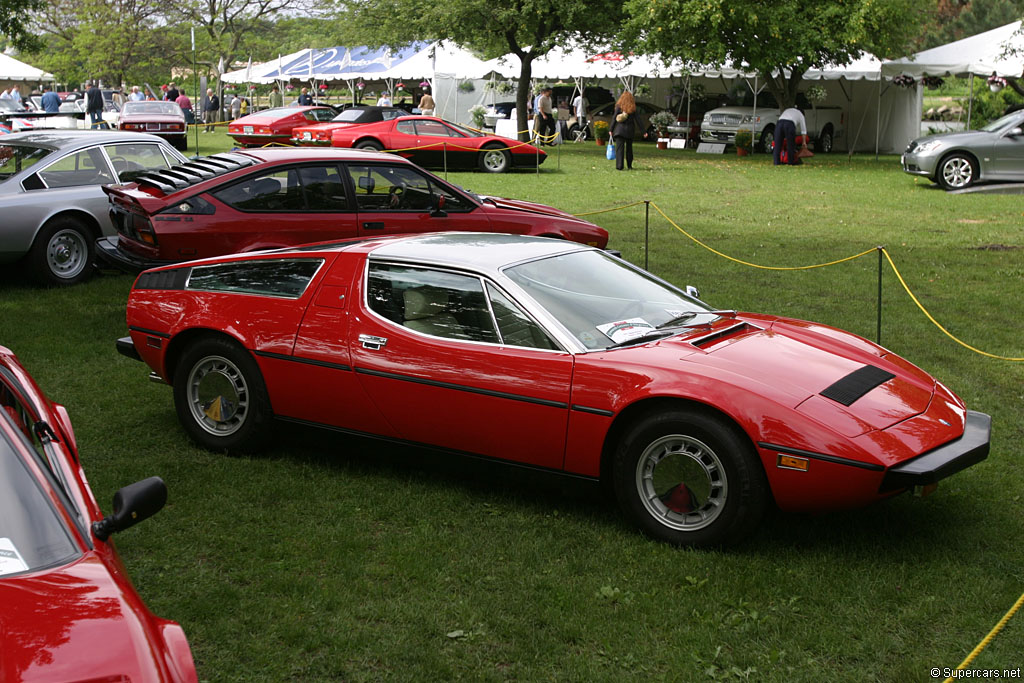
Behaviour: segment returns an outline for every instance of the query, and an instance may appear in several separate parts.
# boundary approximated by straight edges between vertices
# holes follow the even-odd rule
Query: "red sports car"
[[[384,121],[408,115],[406,111],[399,108],[368,105],[356,105],[347,108],[325,123],[310,124],[296,127],[292,133],[291,142],[298,145],[307,146],[330,146],[332,137],[333,131],[359,125]]]
[[[197,677],[187,639],[179,624],[153,616],[135,591],[109,537],[158,512],[168,495],[163,482],[155,476],[119,490],[114,497],[113,514],[104,518],[83,474],[73,430],[65,408],[48,400],[8,348],[0,347],[0,606],[0,681],[197,681]]]
[[[535,168],[545,160],[547,155],[543,150],[523,142],[466,128],[435,117],[421,116],[405,116],[399,119],[333,130],[331,146],[373,150],[390,150],[423,166],[433,168],[477,168],[486,172],[499,173],[522,167]]]
[[[187,146],[187,129],[185,115],[181,108],[173,102],[155,101],[128,101],[122,106],[118,120],[118,126],[119,130],[145,132],[160,136],[167,140],[179,150],[184,150]]]
[[[643,531],[661,540],[697,546],[731,543],[753,530],[770,502],[786,510],[815,511],[860,506],[912,489],[924,488],[987,457],[991,418],[968,410],[962,401],[934,378],[893,353],[850,333],[810,322],[715,309],[661,280],[601,250],[558,240],[511,235],[444,233],[348,241],[210,260],[148,271],[137,278],[126,309],[130,336],[116,343],[122,354],[142,360],[171,386],[178,418],[189,436],[208,449],[258,449],[272,432],[273,419],[430,446],[610,482],[626,515]]]
[[[271,143],[292,144],[291,137],[294,128],[312,123],[330,121],[337,115],[332,107],[314,106],[297,106],[295,107],[278,107],[257,112],[237,119],[228,125],[228,133],[241,147],[260,147]]]
[[[139,174],[136,184],[103,187],[111,199],[111,219],[119,235],[96,242],[101,258],[116,266],[135,271],[156,265],[218,255],[357,236],[455,230],[499,232],[552,236],[605,248],[609,234],[600,227],[553,208],[539,204],[473,195],[393,155],[350,150],[272,148],[215,155],[191,161],[164,171]]]

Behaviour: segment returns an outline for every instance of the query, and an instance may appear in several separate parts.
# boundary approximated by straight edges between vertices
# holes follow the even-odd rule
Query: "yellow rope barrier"
[[[900,273],[887,250],[883,248],[882,251],[902,286],[913,301],[927,318],[940,330],[951,339],[962,346],[981,355],[995,359],[1019,362],[1024,361],[1024,357],[1010,357],[1002,356],[986,352],[976,348],[962,341],[952,334],[935,319],[923,305],[911,290]]]
[[[574,216],[579,217],[601,214],[625,209],[645,203],[643,200],[629,204],[602,210],[573,214]]]
[[[1024,603],[1024,594],[1022,594],[1010,609],[995,626],[965,659],[955,668],[958,671],[965,669],[1002,629],[1020,608]],[[951,675],[945,679],[944,683],[950,683],[954,679]]]

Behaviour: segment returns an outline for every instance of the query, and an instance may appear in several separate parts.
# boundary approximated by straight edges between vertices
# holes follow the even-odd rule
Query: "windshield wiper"
[[[654,328],[642,335],[618,342],[612,344],[604,348],[608,350],[642,343],[671,336],[675,333],[670,331]]]
[[[658,325],[655,329],[660,330],[671,327],[678,326],[699,315],[707,314],[714,315],[718,317],[735,317],[738,313],[734,310],[711,310],[709,311],[689,311],[684,313]]]

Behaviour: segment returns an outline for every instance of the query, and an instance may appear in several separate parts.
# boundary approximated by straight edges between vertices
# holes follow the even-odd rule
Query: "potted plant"
[[[607,143],[609,135],[609,125],[607,122],[600,120],[593,121],[594,134],[598,145],[603,146]]]
[[[749,154],[751,150],[753,137],[751,131],[746,129],[737,130],[735,137],[735,143],[737,155],[741,156],[745,156]]]
[[[475,104],[467,112],[471,114],[475,128],[480,129],[484,128],[485,118],[488,109],[481,104]]]
[[[669,132],[668,127],[676,122],[676,118],[669,110],[662,110],[657,112],[650,117],[650,123],[654,128],[658,137],[657,144],[658,149],[666,149],[668,145],[663,139],[669,137]]]

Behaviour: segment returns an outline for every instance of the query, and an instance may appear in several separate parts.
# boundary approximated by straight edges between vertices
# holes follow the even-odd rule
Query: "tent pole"
[[[878,97],[876,111],[876,125],[875,148],[875,160],[878,161],[879,151],[880,118],[882,87],[882,77],[879,78]]]
[[[684,146],[690,146],[689,134],[693,127],[690,120],[691,112],[691,79],[690,74],[687,74],[685,84],[687,108],[686,123],[686,131],[684,141]]]
[[[974,96],[974,75],[972,72],[970,75],[970,96],[969,101],[968,116],[965,128],[965,130],[970,130],[971,126],[972,108]]]

